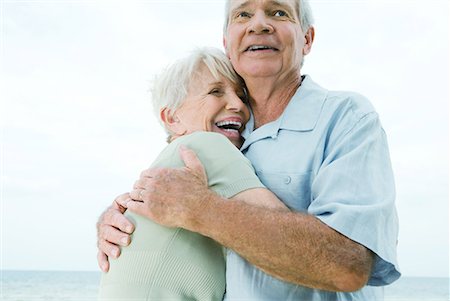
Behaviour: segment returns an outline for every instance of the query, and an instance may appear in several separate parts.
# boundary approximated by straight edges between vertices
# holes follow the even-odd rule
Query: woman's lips
[[[243,123],[241,118],[237,117],[230,117],[221,120],[215,123],[215,129],[214,131],[222,134],[231,140],[241,139],[240,138],[240,132],[243,127]]]

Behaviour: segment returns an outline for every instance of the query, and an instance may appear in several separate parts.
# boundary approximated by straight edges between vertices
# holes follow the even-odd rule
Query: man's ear
[[[315,35],[315,31],[314,27],[311,26],[307,31],[305,34],[304,39],[305,37],[305,44],[303,48],[303,55],[306,55],[310,53],[314,39]]]
[[[223,45],[225,52],[226,56],[230,59],[230,57],[227,47],[227,42],[225,34],[223,37]]]

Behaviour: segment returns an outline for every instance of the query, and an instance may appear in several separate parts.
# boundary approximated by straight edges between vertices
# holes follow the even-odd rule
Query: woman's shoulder
[[[179,155],[179,147],[183,145],[194,151],[202,162],[221,161],[240,159],[244,157],[240,152],[238,148],[231,143],[224,135],[218,133],[201,131],[199,131],[179,137],[171,142],[162,152],[154,162],[159,166],[161,161],[167,162],[169,161],[176,165],[182,164]]]
[[[182,145],[197,151],[204,150],[204,151],[213,150],[223,152],[227,152],[240,153],[239,149],[230,142],[228,138],[221,134],[213,132],[198,131],[193,133],[179,137],[172,142],[173,146],[172,147],[177,148]]]
[[[184,135],[174,140],[172,143],[185,145],[188,144],[194,144],[215,143],[220,143],[231,144],[231,142],[224,135],[217,133],[213,132],[201,131],[197,131],[190,134]]]

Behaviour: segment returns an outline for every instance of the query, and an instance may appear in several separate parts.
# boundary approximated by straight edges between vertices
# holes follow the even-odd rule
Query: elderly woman
[[[166,70],[155,82],[152,97],[155,111],[168,134],[168,145],[153,163],[151,167],[184,167],[183,162],[180,157],[180,147],[184,146],[196,152],[206,169],[209,187],[223,197],[246,201],[248,191],[262,195],[256,205],[286,210],[283,204],[269,191],[263,188],[250,163],[238,150],[242,143],[240,134],[249,118],[249,112],[245,103],[246,95],[241,79],[235,73],[228,59],[220,50],[204,48],[177,62]],[[142,216],[127,211],[126,216],[134,222],[136,229],[133,234],[131,245],[122,249],[120,258],[111,261],[111,267],[108,273],[103,274],[100,289],[100,300],[222,300],[225,289],[225,261],[222,247],[211,239],[196,233],[180,228],[169,228],[161,226]]]

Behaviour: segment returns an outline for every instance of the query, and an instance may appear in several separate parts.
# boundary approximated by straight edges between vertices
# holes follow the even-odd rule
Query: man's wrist
[[[211,231],[212,222],[217,219],[215,218],[220,209],[220,204],[226,200],[213,191],[209,189],[200,196],[195,209],[191,210],[189,215],[186,220],[186,229],[195,232],[205,235],[209,236],[207,232]]]

